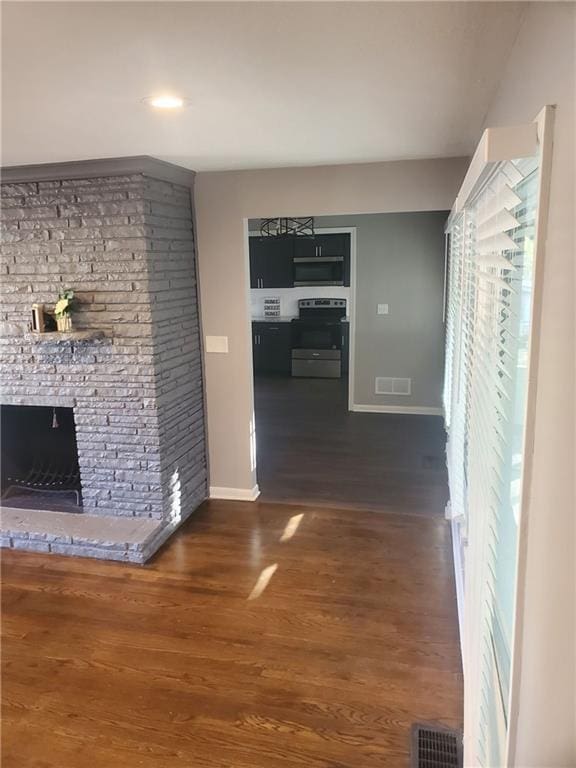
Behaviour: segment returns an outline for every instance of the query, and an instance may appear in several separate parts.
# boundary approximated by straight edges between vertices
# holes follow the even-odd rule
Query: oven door
[[[294,273],[294,286],[333,286],[344,285],[344,256],[335,256],[333,257],[296,257],[293,259]]]
[[[338,321],[325,321],[303,320],[292,320],[292,349],[317,350],[340,350],[342,346],[342,324]]]

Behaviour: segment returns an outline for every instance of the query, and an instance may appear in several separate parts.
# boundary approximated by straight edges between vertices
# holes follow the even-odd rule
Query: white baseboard
[[[353,404],[351,408],[352,412],[379,413],[417,415],[426,415],[443,416],[443,409],[440,407],[414,406],[377,405],[359,404]]]
[[[251,489],[223,487],[217,487],[211,486],[209,489],[210,498],[214,499],[244,501],[255,501],[261,493],[257,484]]]

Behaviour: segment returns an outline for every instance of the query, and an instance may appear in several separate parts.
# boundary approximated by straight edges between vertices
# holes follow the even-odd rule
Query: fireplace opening
[[[55,407],[2,405],[0,412],[1,446],[1,497],[6,506],[76,512],[82,512],[81,488],[73,408]]]

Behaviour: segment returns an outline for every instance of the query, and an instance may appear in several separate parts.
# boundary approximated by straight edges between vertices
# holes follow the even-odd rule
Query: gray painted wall
[[[356,405],[372,405],[440,408],[443,376],[444,334],[443,313],[444,247],[444,226],[448,213],[437,212],[393,213],[324,217],[316,217],[316,227],[357,227],[356,357],[354,401]],[[375,395],[375,376],[412,378],[412,394],[408,396]],[[378,303],[388,303],[389,315],[377,315]]]
[[[468,166],[466,157],[317,167],[298,167],[252,171],[201,173],[196,176],[195,199],[203,334],[226,335],[229,341],[229,354],[205,354],[205,364],[210,482],[210,487],[234,489],[250,499],[256,483],[256,469],[252,460],[250,427],[254,411],[248,264],[245,240],[245,220],[258,217],[314,215],[320,217],[342,216],[342,220],[354,218],[348,214],[360,215],[412,211],[439,211],[451,208]]]

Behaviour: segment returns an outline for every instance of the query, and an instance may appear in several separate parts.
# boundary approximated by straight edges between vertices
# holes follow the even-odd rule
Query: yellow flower
[[[70,303],[69,299],[63,298],[57,302],[55,306],[55,311],[54,309],[56,315],[64,314],[68,308]]]

